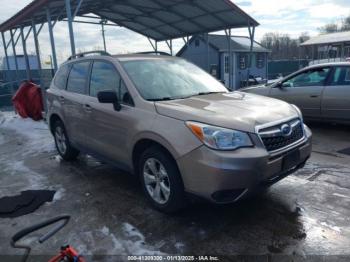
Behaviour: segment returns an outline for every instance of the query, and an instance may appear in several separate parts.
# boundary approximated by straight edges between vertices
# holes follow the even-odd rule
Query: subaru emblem
[[[290,136],[292,133],[292,129],[291,125],[287,124],[283,124],[285,125],[282,125],[280,129],[283,136],[286,137]]]

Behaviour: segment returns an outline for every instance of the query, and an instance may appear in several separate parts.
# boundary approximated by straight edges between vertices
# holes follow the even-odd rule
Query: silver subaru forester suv
[[[62,158],[68,161],[76,159],[81,151],[139,176],[146,196],[156,209],[166,212],[173,212],[183,207],[189,195],[196,195],[210,200],[216,203],[231,203],[273,184],[288,175],[303,167],[311,153],[311,131],[303,122],[302,115],[297,107],[281,101],[256,95],[237,92],[229,92],[221,83],[199,68],[183,59],[167,56],[139,54],[114,56],[103,53],[98,55],[79,55],[70,59],[60,67],[47,93],[48,123],[54,137],[57,149]]]

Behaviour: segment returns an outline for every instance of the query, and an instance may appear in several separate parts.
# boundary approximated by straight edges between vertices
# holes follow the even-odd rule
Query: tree
[[[350,29],[350,16],[347,17],[342,20],[341,31],[349,31]]]
[[[324,25],[326,26],[321,27],[318,29],[321,34],[331,33],[338,32],[349,31],[350,29],[350,14],[348,17],[344,18],[340,21],[337,23],[338,22],[334,22]]]
[[[329,23],[324,26],[319,28],[318,30],[319,30],[321,34],[332,33],[340,31],[338,25],[335,23]]]
[[[288,34],[284,34],[269,32],[264,35],[262,39],[261,44],[267,49],[271,50],[270,57],[268,57],[272,60],[291,59],[296,59],[300,57],[299,49],[300,43],[304,42],[310,38],[308,33],[304,32],[296,39],[292,39]]]

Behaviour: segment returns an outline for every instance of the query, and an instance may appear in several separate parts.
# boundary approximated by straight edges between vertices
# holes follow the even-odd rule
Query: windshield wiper
[[[214,94],[225,93],[227,92],[219,91],[221,92],[217,91],[215,92],[202,92],[192,95],[194,96],[198,96],[207,95]]]
[[[147,101],[153,101],[151,102],[162,101],[167,101],[174,100],[174,98],[168,97],[165,97],[161,98],[157,98],[151,99],[147,99]]]

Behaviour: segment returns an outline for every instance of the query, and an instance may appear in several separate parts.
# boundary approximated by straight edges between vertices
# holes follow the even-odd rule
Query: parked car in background
[[[48,104],[48,123],[54,137],[57,149],[62,158],[66,160],[74,160],[81,151],[89,154],[138,175],[146,196],[156,209],[168,212],[176,211],[185,204],[188,193],[208,199],[216,203],[227,203],[234,202],[264,187],[269,186],[304,166],[311,153],[311,132],[304,123],[299,108],[282,101],[239,92],[230,93],[224,86],[211,76],[196,66],[180,58],[140,54],[119,56],[99,55],[93,56],[80,55],[61,65],[47,93]]]
[[[282,79],[271,85],[263,85],[242,89],[243,92],[252,93],[279,99],[297,105],[301,110],[305,118],[309,120],[319,120],[331,122],[346,123],[350,123],[350,63],[346,62],[340,62],[338,63],[329,63],[316,65],[305,68]]]

